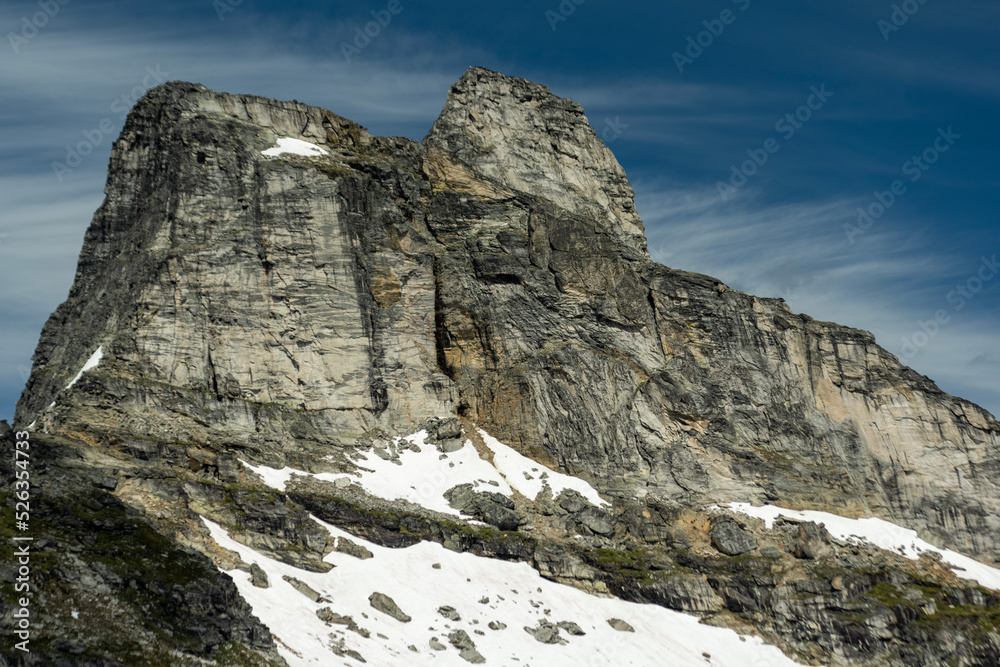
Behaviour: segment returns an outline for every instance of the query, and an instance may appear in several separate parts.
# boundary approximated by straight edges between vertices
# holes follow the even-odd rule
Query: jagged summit
[[[557,97],[547,87],[481,67],[472,67],[450,88],[444,108],[423,141],[430,154],[428,169],[433,178],[445,179],[456,188],[470,169],[476,180],[488,181],[499,187],[547,198],[568,211],[589,213],[605,222],[606,231],[634,258],[648,258],[643,224],[635,209],[633,191],[620,164],[596,134],[580,106],[571,100]],[[244,105],[252,120],[279,133],[297,134],[321,144],[343,141],[345,136],[328,137],[322,130],[319,118],[337,117],[338,124],[348,124],[359,135],[356,144],[366,146],[372,139],[365,129],[326,110],[294,102],[281,102],[253,96],[218,94],[199,84],[171,81],[151,90],[141,103],[207,111],[233,111]],[[270,106],[277,111],[273,116],[264,110]],[[291,115],[292,126],[281,120]],[[304,122],[304,127],[296,128],[295,122]]]
[[[462,161],[477,174],[515,190],[545,197],[572,212],[588,212],[607,220],[607,230],[621,246],[641,257],[647,257],[643,225],[635,209],[632,190],[621,167],[611,152],[596,135],[580,106],[571,100],[557,97],[547,87],[516,77],[509,77],[477,66],[468,70],[450,89],[444,109],[424,141],[430,152]]]
[[[874,656],[884,664],[904,663],[945,662],[961,645],[998,656],[981,624],[936,627],[928,609],[956,605],[988,625],[993,599],[939,564],[838,542],[816,525],[755,523],[717,515],[716,503],[761,503],[884,519],[918,531],[922,539],[990,561],[1000,558],[1000,423],[971,403],[949,396],[876,345],[871,334],[793,314],[783,303],[730,290],[714,278],[668,269],[649,260],[625,174],[574,103],[524,80],[473,67],[456,83],[425,141],[373,136],[357,123],[320,108],[172,82],[152,90],[136,105],[112,150],[105,199],[86,234],[71,294],[46,323],[16,418],[45,462],[49,545],[64,569],[52,568],[50,597],[97,576],[102,604],[127,611],[93,626],[87,646],[132,627],[208,628],[190,651],[206,657],[232,641],[252,652],[249,665],[273,649],[269,634],[243,605],[233,618],[208,621],[222,601],[240,598],[213,566],[250,568],[250,552],[221,548],[231,538],[254,552],[295,596],[339,576],[323,558],[343,547],[337,530],[398,549],[429,540],[456,551],[529,563],[551,581],[711,616],[714,622],[765,633],[792,654],[827,662]],[[171,573],[188,593],[167,603],[156,583],[164,564],[155,558],[153,571],[63,526],[115,526],[167,560],[181,551],[202,565]],[[158,641],[134,650],[134,665],[177,643],[148,631]],[[327,574],[319,578],[293,575],[285,566]],[[124,580],[145,592],[118,595]],[[889,600],[915,601],[898,615]],[[214,591],[210,606],[195,591]]]

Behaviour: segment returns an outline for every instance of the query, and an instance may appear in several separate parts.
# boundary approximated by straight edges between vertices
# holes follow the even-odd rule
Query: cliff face
[[[918,530],[927,540],[995,563],[1000,557],[1000,423],[979,407],[950,396],[876,345],[872,335],[792,313],[781,300],[754,298],[708,278],[652,263],[625,174],[577,105],[527,81],[473,67],[451,88],[443,112],[423,142],[372,136],[363,128],[324,109],[172,83],[153,89],[137,104],[112,152],[105,201],[87,232],[73,291],[45,326],[15,420],[77,452],[81,467],[117,478],[112,492],[178,543],[208,549],[196,514],[234,521],[212,485],[248,484],[251,477],[239,461],[318,472],[352,470],[353,452],[378,438],[413,433],[438,418],[460,417],[467,435],[480,428],[530,458],[591,483],[612,505],[609,530],[582,530],[587,538],[670,550],[682,542],[676,523],[720,502],[766,502],[855,516],[878,516]],[[273,551],[275,538],[311,543],[303,508],[320,515],[323,492],[307,489],[283,497],[285,520],[241,504],[241,511],[268,517],[246,540]],[[825,626],[826,642],[760,618],[757,622],[794,648],[823,661],[850,653],[837,631]],[[284,137],[311,143],[310,156],[270,151]],[[65,387],[100,345],[101,362],[70,388]],[[545,572],[538,554],[524,557]],[[363,524],[340,513],[342,525]],[[429,528],[426,539],[448,540]]]

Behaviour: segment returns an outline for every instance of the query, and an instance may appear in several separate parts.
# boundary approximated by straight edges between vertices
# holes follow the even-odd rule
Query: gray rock
[[[440,615],[452,621],[457,621],[461,620],[461,616],[454,607],[448,606],[440,606],[437,611]]]
[[[760,548],[760,552],[762,556],[769,558],[779,558],[784,554],[781,550],[776,547],[772,545],[765,545]]]
[[[614,533],[614,522],[613,517],[606,512],[592,507],[588,507],[578,514],[576,517],[581,524],[594,533],[604,536],[608,536]]]
[[[118,478],[111,476],[105,476],[98,478],[97,485],[102,488],[112,491],[116,490],[120,482]]]
[[[557,623],[558,627],[564,630],[571,635],[578,636],[582,636],[586,634],[580,626],[574,622],[568,621],[561,621]]]
[[[324,607],[316,611],[317,616],[327,624],[333,624],[346,625],[348,629],[366,638],[370,638],[370,631],[358,625],[351,616],[345,615],[341,615],[332,611],[331,607]]]
[[[431,637],[429,641],[429,647],[433,650],[437,651],[441,651],[446,650],[447,647],[443,644],[435,637]]]
[[[429,429],[429,434],[434,441],[451,440],[461,439],[463,431],[461,421],[453,417],[438,421],[434,426]]]
[[[727,518],[715,522],[709,533],[713,546],[721,552],[730,556],[735,556],[749,553],[757,549],[757,542],[755,538],[743,530],[738,523]]]
[[[495,492],[476,492],[471,484],[466,483],[451,488],[444,495],[452,507],[503,530],[516,530],[522,521],[522,517],[514,510],[514,503],[507,497]]]
[[[294,577],[287,575],[283,575],[283,579],[299,592],[314,602],[318,602],[324,599],[322,595],[300,580]]]
[[[541,643],[550,644],[564,644],[568,642],[559,635],[559,626],[546,620],[542,619],[537,627],[534,628],[526,626],[523,629]]]
[[[413,619],[403,612],[389,596],[379,592],[374,592],[369,598],[369,602],[373,608],[392,617],[401,622],[405,623],[409,622]]]
[[[635,632],[635,629],[628,623],[621,619],[616,618],[612,618],[607,620],[608,624],[614,629],[618,631],[627,632]]]
[[[580,493],[570,489],[564,489],[556,499],[556,504],[565,511],[571,514],[577,514],[593,507]]]
[[[833,550],[831,545],[830,536],[823,525],[812,522],[800,522],[789,527],[789,533],[792,553],[798,558],[814,560],[831,554]]]
[[[478,664],[486,662],[486,660],[478,651],[474,643],[467,633],[463,630],[454,630],[448,636],[449,642],[460,651],[460,656],[467,661],[471,663]]]
[[[658,589],[670,608],[690,612],[719,612],[725,608],[725,602],[716,592],[705,577],[692,574],[681,574],[664,579]]]
[[[483,68],[472,68],[451,88],[445,107],[425,141],[430,154],[450,158],[476,174],[492,179],[505,188],[544,197],[569,212],[607,221],[603,229],[636,258],[645,254],[645,243],[642,224],[632,203],[633,192],[614,156],[598,139],[579,106],[572,101],[554,97],[547,88],[518,78],[501,76]],[[502,257],[486,256],[483,262],[502,263]],[[500,128],[508,138],[497,142]],[[560,155],[573,156],[569,159],[552,159]]]
[[[373,557],[372,551],[363,546],[358,544],[347,538],[341,536],[337,538],[333,549],[338,552],[347,554],[363,560],[368,559]]]
[[[251,577],[251,583],[258,588],[269,588],[270,584],[266,572],[256,563],[251,563],[249,570]]]
[[[336,655],[343,657],[349,657],[364,664],[366,661],[360,653],[347,647],[344,639],[330,635],[331,642],[329,645],[330,650]]]
[[[464,441],[461,439],[447,439],[438,441],[437,446],[438,450],[443,453],[452,453],[464,448]]]

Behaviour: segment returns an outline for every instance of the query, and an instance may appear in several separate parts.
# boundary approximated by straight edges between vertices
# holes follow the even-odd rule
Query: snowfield
[[[1000,590],[1000,570],[986,565],[952,550],[938,548],[918,538],[916,532],[877,518],[851,519],[819,511],[794,511],[770,505],[756,507],[748,503],[729,503],[730,509],[748,516],[763,519],[769,529],[779,516],[805,521],[822,523],[834,538],[847,542],[867,542],[879,548],[898,553],[915,561],[922,552],[937,552],[958,576],[975,581],[987,588]]]
[[[571,587],[546,581],[531,566],[452,552],[435,543],[423,542],[405,549],[389,549],[364,541],[317,519],[335,538],[347,538],[372,552],[373,558],[363,560],[335,551],[324,559],[336,567],[327,573],[308,572],[273,560],[233,540],[221,526],[202,518],[218,546],[237,552],[247,564],[255,563],[267,573],[269,588],[254,587],[249,573],[237,569],[228,573],[259,619],[270,628],[282,657],[292,666],[363,664],[343,653],[354,650],[371,666],[435,665],[465,667],[470,664],[449,641],[450,632],[465,631],[488,665],[553,667],[561,664],[577,667],[622,666],[727,667],[777,667],[798,665],[758,638],[700,624],[697,618],[656,606],[592,596]],[[585,635],[558,631],[565,644],[543,644],[524,628],[537,628],[540,620],[575,622]],[[406,623],[373,608],[368,599],[375,591],[389,596],[412,621]],[[343,624],[326,624],[316,613],[327,606],[335,614],[349,616],[359,628],[353,631]],[[329,600],[315,602],[282,578],[292,576]],[[634,632],[614,630],[608,619],[621,619],[634,628]],[[450,620],[437,610],[450,606]]]
[[[103,346],[99,346],[95,352],[91,355],[80,370],[62,391],[68,390],[78,382],[84,373],[98,366],[103,357]],[[28,430],[33,430],[38,422],[36,418],[25,428]],[[47,411],[56,406],[55,399],[43,412]]]
[[[434,511],[460,516],[458,511],[450,507],[443,494],[456,485],[469,483],[478,491],[489,491],[512,497],[514,488],[533,501],[547,484],[555,497],[564,489],[576,490],[595,506],[608,505],[591,485],[580,479],[554,471],[524,456],[480,430],[485,444],[494,453],[493,463],[483,459],[470,440],[466,440],[460,450],[443,454],[433,445],[426,442],[427,432],[423,431],[401,438],[392,439],[399,453],[398,463],[381,458],[373,452],[360,452],[355,462],[359,468],[358,474],[332,473],[311,473],[288,467],[278,469],[242,463],[262,478],[266,485],[282,491],[293,475],[307,476],[322,481],[334,482],[339,479],[346,479],[359,485],[371,494],[389,500],[405,500]]]
[[[272,148],[262,151],[263,155],[269,157],[275,157],[285,154],[291,154],[309,157],[326,155],[327,151],[323,148],[315,144],[298,139],[287,137],[279,137],[276,141],[276,146]]]
[[[494,438],[480,428],[479,432],[487,447],[494,453],[493,464],[511,486],[531,500],[536,500],[546,484],[551,488],[553,498],[557,497],[565,488],[577,491],[592,504],[596,506],[610,506],[590,484],[581,479],[557,472],[522,455],[512,448]]]
[[[103,346],[99,346],[97,349],[85,363],[81,369],[73,379],[69,383],[66,387],[66,390],[70,388],[82,377],[83,373],[97,367],[103,357]]]

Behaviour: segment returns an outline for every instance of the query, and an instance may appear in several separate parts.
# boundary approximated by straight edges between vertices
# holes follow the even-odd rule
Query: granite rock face
[[[443,111],[424,141],[429,157],[428,171],[434,180],[442,180],[459,189],[465,185],[455,172],[470,176],[472,188],[499,187],[546,199],[568,212],[587,216],[601,224],[601,232],[616,241],[622,253],[630,259],[648,259],[643,224],[635,209],[632,190],[624,171],[608,148],[597,138],[581,107],[570,100],[554,96],[546,87],[513,77],[499,77],[492,71],[473,68],[452,87]]]
[[[350,452],[427,426],[443,447],[479,427],[532,459],[591,482],[614,508],[506,505],[470,492],[455,500],[506,530],[550,519],[598,544],[682,551],[686,533],[675,522],[718,502],[759,501],[857,516],[878,516],[918,530],[925,539],[995,563],[1000,555],[1000,425],[986,410],[942,392],[880,347],[870,334],[792,313],[781,300],[757,298],[728,288],[716,279],[663,267],[650,260],[624,171],[595,134],[580,107],[534,83],[472,67],[450,90],[443,112],[424,141],[378,137],[327,110],[173,82],[153,89],[137,104],[112,152],[105,200],[87,232],[73,289],[45,326],[15,420],[75,451],[76,463],[114,481],[113,494],[178,544],[208,550],[200,515],[231,526],[239,509],[247,543],[273,554],[293,542],[298,565],[322,568],[319,558],[333,547],[307,516],[308,511],[381,543],[410,544],[416,535],[501,557],[527,560],[551,577],[592,588],[595,568],[553,547],[475,542],[430,524],[400,532],[398,523],[370,522],[305,486],[262,500],[238,487],[255,483],[238,461],[315,471],[351,470]],[[736,593],[708,567],[691,562],[689,574],[654,592],[612,581],[615,594],[704,612],[779,613],[749,592]],[[809,638],[761,616],[754,621],[818,660],[847,655],[826,619]],[[760,537],[725,522],[712,536],[731,555],[754,553]],[[263,155],[283,136],[312,143],[320,155]],[[799,556],[832,557],[830,545],[803,531]],[[105,353],[99,365],[65,388],[99,345]]]

